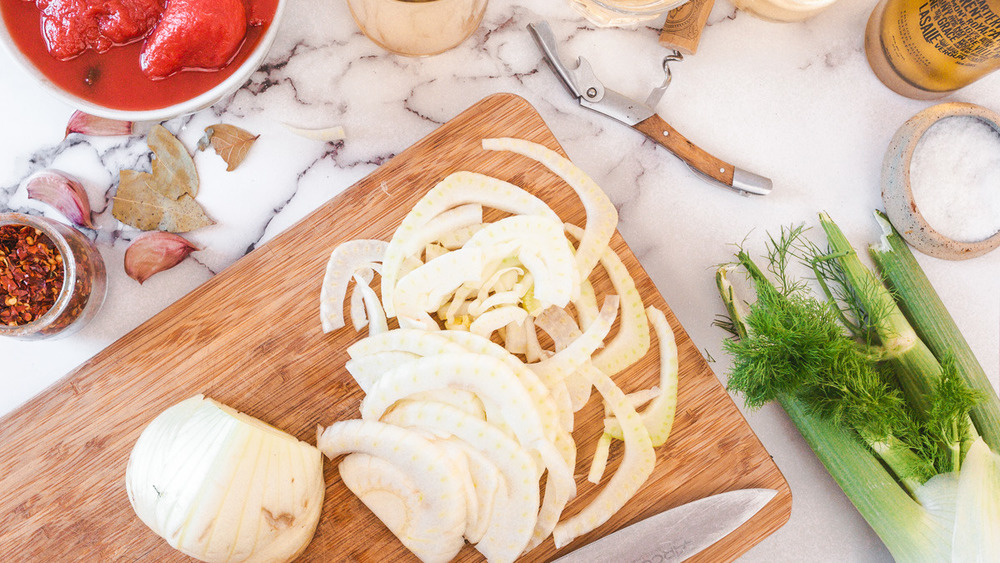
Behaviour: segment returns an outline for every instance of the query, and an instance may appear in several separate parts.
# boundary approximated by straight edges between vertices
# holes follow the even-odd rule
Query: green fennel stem
[[[785,396],[778,400],[820,461],[886,546],[897,561],[928,563],[950,560],[950,541],[952,530],[944,528],[930,517],[926,510],[906,493],[872,453],[862,445],[852,432],[810,413],[808,408],[798,399]]]
[[[804,227],[783,228],[780,237],[770,236],[765,273],[741,248],[735,262],[746,271],[758,296],[747,312],[727,277],[736,266],[723,266],[717,273],[717,285],[730,317],[717,323],[738,337],[723,344],[733,360],[727,388],[742,395],[749,409],[777,400],[823,465],[899,562],[1000,561],[1000,541],[995,533],[1000,522],[1000,457],[979,439],[969,414],[983,395],[997,401],[984,375],[987,393],[979,391],[975,376],[956,366],[962,346],[947,345],[932,349],[918,337],[918,322],[908,317],[918,300],[897,306],[898,294],[890,293],[874,273],[862,264],[853,248],[826,214],[820,216],[831,250],[827,253],[803,237]],[[803,282],[788,277],[788,257],[797,257],[814,270],[826,300]],[[1000,409],[988,405],[982,418],[988,425],[1000,419]],[[907,290],[935,294],[915,283]],[[961,338],[953,324],[950,330]]]
[[[874,328],[890,356],[890,361],[895,363],[901,386],[908,401],[920,417],[926,419],[929,414],[930,405],[928,399],[940,376],[940,368],[935,357],[919,339],[890,294],[872,272],[862,264],[852,246],[839,228],[826,213],[820,213],[820,222],[827,236],[831,252],[844,271],[849,282],[855,289],[864,307],[878,317]]]
[[[861,439],[878,455],[910,493],[934,474],[933,466],[916,454],[907,444],[890,434],[885,434],[887,427],[878,427],[877,435],[869,431],[854,435]],[[804,392],[803,385],[816,386],[820,381],[802,382],[773,380],[762,384],[778,394],[760,398],[755,390],[759,383],[753,383],[753,389],[742,385],[741,379],[732,374],[729,385],[743,392],[750,405],[758,404],[768,397],[791,395]],[[746,339],[750,333],[746,320],[738,311],[735,292],[726,278],[727,266],[717,270],[717,281],[723,301],[730,314],[730,321],[726,326],[737,338]],[[737,256],[738,263],[746,269],[757,290],[759,303],[771,299],[787,301],[789,296],[781,294],[747,253],[741,251]],[[858,375],[851,373],[825,373],[819,377],[835,387],[849,383],[836,383],[838,378],[849,379]],[[839,327],[833,326],[832,335],[844,338]],[[859,369],[858,364],[843,364],[844,369]],[[726,346],[731,353],[740,344],[732,343]],[[757,314],[774,316],[774,312],[760,311],[758,307]],[[848,344],[852,352],[860,354],[853,345]],[[759,371],[751,367],[750,372]],[[787,330],[781,327],[779,331]]]
[[[721,323],[717,323],[738,338],[744,338],[747,336],[745,323],[743,319],[744,313],[736,296],[734,288],[728,278],[729,267],[721,267],[717,269],[716,278],[717,287],[721,295],[728,314],[728,322]]]
[[[894,230],[884,215],[875,215],[885,233],[880,245],[871,245],[869,252],[889,287],[900,297],[900,307],[920,338],[934,354],[940,357],[949,352],[954,356],[958,373],[970,388],[980,394],[982,400],[972,408],[970,415],[976,429],[993,451],[1000,451],[1000,400],[974,353],[905,242]]]
[[[826,213],[820,213],[819,217],[831,250],[862,305],[869,312],[875,323],[874,328],[886,349],[890,352],[889,361],[893,364],[905,397],[920,421],[932,420],[932,398],[943,377],[942,367],[936,356],[918,336],[893,296],[876,275],[862,263],[851,245],[839,228]],[[956,445],[960,448],[963,436],[956,437],[957,442],[942,436],[938,446],[946,456],[950,456]],[[975,427],[968,415],[962,415],[968,422],[968,441],[977,435]]]

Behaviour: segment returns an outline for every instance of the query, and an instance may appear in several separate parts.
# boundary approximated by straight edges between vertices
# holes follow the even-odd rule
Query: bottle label
[[[940,53],[955,60],[956,63],[967,66],[976,66],[1000,55],[1000,17],[993,10],[987,0],[965,0],[958,2],[923,0],[917,10],[919,31],[924,41]]]
[[[877,36],[876,41],[885,57],[889,68],[875,72],[891,72],[907,83],[925,92],[947,92],[965,86],[1000,66],[1000,0],[884,0],[878,31],[871,29]]]

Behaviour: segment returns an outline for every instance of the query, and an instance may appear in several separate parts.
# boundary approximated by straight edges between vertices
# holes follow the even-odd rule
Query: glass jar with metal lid
[[[106,293],[106,270],[99,251],[90,239],[74,227],[47,218],[16,213],[0,213],[0,321],[0,336],[29,340],[65,336],[78,330],[94,317],[102,304]]]

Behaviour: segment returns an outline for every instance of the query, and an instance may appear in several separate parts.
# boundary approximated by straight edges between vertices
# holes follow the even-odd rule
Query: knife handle
[[[680,158],[694,170],[724,185],[740,192],[761,195],[771,192],[772,180],[740,169],[708,153],[687,139],[657,114],[640,122],[633,127]]]

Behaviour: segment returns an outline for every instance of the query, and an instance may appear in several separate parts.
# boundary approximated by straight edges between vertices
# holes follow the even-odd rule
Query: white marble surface
[[[123,274],[122,257],[133,233],[112,219],[108,205],[120,169],[149,166],[144,139],[62,138],[71,108],[48,97],[5,57],[0,58],[0,155],[0,208],[58,216],[25,196],[23,180],[38,169],[57,167],[83,179],[97,214],[97,241],[111,273],[107,303],[94,323],[67,339],[40,343],[0,341],[0,413],[8,412],[135,327],[479,99],[496,92],[517,92],[536,107],[572,158],[604,187],[621,212],[620,230],[698,346],[712,359],[721,378],[730,365],[721,347],[723,332],[710,324],[723,311],[715,291],[712,266],[728,259],[732,244],[748,236],[749,247],[760,249],[764,231],[803,221],[814,225],[816,211],[828,210],[857,245],[868,243],[877,233],[869,213],[880,206],[879,175],[882,157],[895,128],[930,103],[905,99],[885,89],[868,69],[861,42],[871,2],[843,0],[806,23],[775,25],[737,11],[725,0],[717,0],[698,53],[674,67],[674,82],[659,106],[660,113],[690,139],[726,160],[774,179],[775,192],[765,198],[744,198],[702,182],[671,155],[628,128],[575,105],[545,66],[523,26],[542,17],[549,20],[567,55],[586,55],[607,85],[641,100],[661,78],[657,24],[623,29],[593,29],[562,1],[492,0],[480,30],[459,48],[433,58],[411,59],[386,54],[358,32],[343,1],[292,0],[266,65],[237,94],[198,114],[165,123],[192,149],[206,124],[228,122],[262,134],[243,166],[230,174],[215,154],[199,153],[194,157],[202,179],[201,201],[218,224],[190,234],[204,250],[141,286]],[[888,561],[888,553],[822,468],[780,409],[769,407],[746,416],[792,486],[794,503],[790,522],[743,557],[743,561]],[[979,259],[954,263],[919,257],[995,383],[998,376],[1000,250]],[[1000,73],[947,98],[1000,110]],[[345,125],[347,141],[326,145],[289,134],[281,122],[310,127]]]

